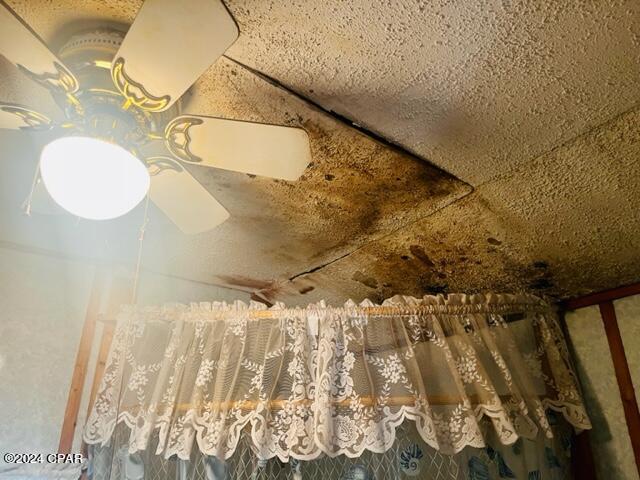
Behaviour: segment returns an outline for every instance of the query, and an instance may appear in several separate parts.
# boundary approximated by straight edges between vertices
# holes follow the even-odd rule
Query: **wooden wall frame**
[[[104,288],[104,273],[101,268],[97,266],[95,271],[93,283],[75,362],[63,422],[58,449],[58,453],[66,454],[71,453],[81,401],[84,386],[98,317]]]
[[[626,297],[640,294],[640,282],[628,285],[590,294],[585,296],[569,299],[560,303],[563,310],[575,310],[577,309],[600,304],[605,302],[609,302]]]
[[[121,305],[129,303],[131,299],[132,283],[132,278],[128,275],[115,275],[112,270],[101,266],[96,266],[96,273],[79,344],[63,423],[61,431],[58,453],[71,453],[84,386],[94,340],[97,322],[103,324],[102,333],[99,342],[97,358],[87,406],[87,416],[91,410],[101,380],[103,375],[115,328],[115,318]],[[83,443],[81,450],[86,455],[86,447]],[[100,314],[101,307],[104,311],[104,315]]]
[[[598,305],[605,331],[614,367],[617,382],[624,411],[628,431],[634,455],[637,470],[640,476],[640,411],[633,384],[629,366],[625,353],[624,347],[619,328],[613,301],[633,295],[640,295],[640,283],[633,284],[568,300],[561,304],[563,311],[574,310],[586,307]]]

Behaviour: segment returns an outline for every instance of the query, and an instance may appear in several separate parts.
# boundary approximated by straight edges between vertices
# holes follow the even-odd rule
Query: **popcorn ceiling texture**
[[[381,299],[397,293],[419,294],[423,292],[484,291],[489,283],[494,290],[523,290],[560,297],[570,297],[636,281],[640,278],[639,194],[640,170],[637,165],[640,158],[640,111],[633,111],[524,165],[509,176],[487,183],[462,200],[384,239],[370,243],[355,253],[317,272],[297,278],[280,289],[291,294],[290,301],[296,301],[297,291],[314,286],[313,296],[330,298],[341,294],[357,298],[370,297]],[[377,280],[376,289],[361,281],[362,277]]]
[[[465,1],[357,0],[324,2],[260,0],[229,0],[228,4],[243,33],[227,54],[274,78],[320,104],[374,130],[475,186],[535,157],[626,110],[640,101],[640,3],[635,0],[560,2],[553,0],[508,2],[492,0]]]
[[[564,298],[640,280],[640,168],[640,109],[640,5],[637,1],[579,2],[425,2],[403,1],[281,2],[258,0],[228,0],[227,5],[240,26],[241,39],[195,84],[185,110],[195,113],[302,126],[310,132],[314,162],[299,182],[288,183],[193,167],[192,171],[231,212],[232,219],[212,232],[193,237],[185,237],[155,212],[145,242],[145,267],[179,276],[253,292],[257,298],[303,304],[321,297],[333,302],[370,297],[380,299],[395,293],[418,294],[454,291],[525,290]],[[75,1],[15,0],[8,2],[46,40],[58,45],[66,32],[102,22],[131,23],[141,1]],[[263,73],[325,109],[332,110],[411,151],[419,158],[375,141],[242,67],[236,61]],[[46,235],[24,234],[35,229],[5,210],[11,225],[22,225],[19,235],[3,229],[2,237],[47,248],[68,248],[72,241],[50,246]],[[110,236],[109,256],[128,263],[133,255],[137,226]],[[61,225],[66,220],[34,219],[44,225]],[[105,255],[85,246],[85,256]],[[432,163],[453,174],[457,179],[428,165]],[[2,159],[3,174],[11,167]]]

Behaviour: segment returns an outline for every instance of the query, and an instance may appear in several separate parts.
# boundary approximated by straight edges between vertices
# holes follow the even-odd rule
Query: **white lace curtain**
[[[320,303],[303,308],[267,307],[258,303],[219,303],[124,309],[119,318],[104,377],[84,433],[86,443],[106,445],[118,424],[123,423],[129,428],[129,453],[155,446],[154,453],[188,459],[195,444],[203,454],[225,459],[233,455],[242,434],[249,435],[257,458],[312,460],[322,455],[358,457],[366,450],[381,453],[392,447],[399,424],[412,421],[424,442],[443,453],[457,453],[465,447],[484,447],[488,428],[503,444],[513,444],[519,437],[552,436],[545,411],[551,409],[561,413],[577,429],[591,428],[554,309],[537,297],[522,295],[440,295],[421,298],[395,297],[381,304],[350,302],[337,309]]]

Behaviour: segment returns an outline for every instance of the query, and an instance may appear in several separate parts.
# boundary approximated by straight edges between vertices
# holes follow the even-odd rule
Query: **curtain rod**
[[[207,320],[216,321],[236,317],[244,317],[250,319],[277,319],[316,313],[344,313],[354,316],[389,316],[394,315],[403,316],[421,314],[441,314],[445,315],[476,314],[494,314],[511,315],[531,313],[548,313],[554,310],[549,306],[531,303],[513,303],[509,304],[441,305],[407,306],[333,307],[311,308],[293,308],[261,310],[245,309],[203,310],[178,309],[174,310],[155,307],[128,310],[124,313],[139,313],[145,315],[172,313],[184,313],[187,317],[182,319],[188,321]],[[116,319],[103,316],[98,320],[104,323],[115,323]],[[188,318],[191,316],[198,317],[200,314],[203,318]],[[161,317],[155,320],[169,320]]]

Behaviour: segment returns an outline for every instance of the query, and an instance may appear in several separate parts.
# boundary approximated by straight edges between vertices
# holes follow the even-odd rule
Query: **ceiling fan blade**
[[[211,229],[224,222],[229,216],[227,210],[183,167],[175,160],[164,157],[152,157],[147,159],[151,176],[150,199],[186,234],[197,234]]]
[[[77,91],[79,86],[76,78],[64,65],[47,47],[42,41],[4,2],[0,0],[0,53],[31,79],[48,88],[61,91],[66,94],[72,94]]]
[[[167,147],[177,158],[190,163],[274,178],[293,180],[298,179],[311,161],[311,154],[308,135],[305,130],[298,128],[231,120],[209,117],[184,115],[176,118],[167,125],[165,136]]]
[[[14,104],[0,103],[0,129],[20,130],[29,129],[45,130],[50,129],[51,121],[44,115],[22,106]]]
[[[117,88],[127,99],[128,103],[150,111],[162,111],[171,106],[198,78],[238,37],[238,28],[223,4],[217,0],[146,0],[140,10],[115,57],[112,67],[112,77]]]

